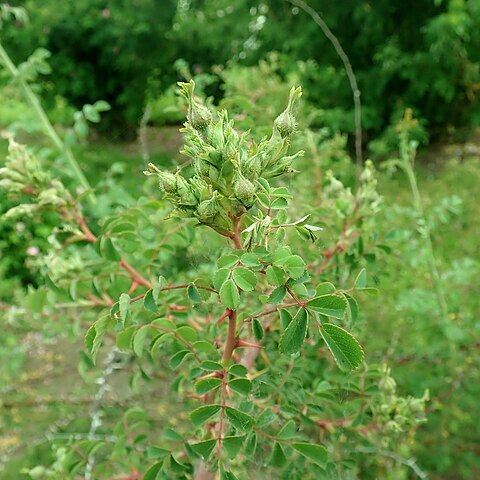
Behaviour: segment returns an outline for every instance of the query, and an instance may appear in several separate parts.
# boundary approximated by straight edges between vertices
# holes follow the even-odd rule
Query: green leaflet
[[[234,458],[240,450],[246,437],[244,434],[240,436],[229,436],[223,437],[223,445],[228,454],[230,458]]]
[[[306,266],[304,260],[300,256],[296,255],[292,255],[287,259],[283,265],[283,267],[287,272],[291,278],[296,279],[300,278],[304,274]]]
[[[274,466],[280,468],[284,466],[287,462],[287,458],[284,452],[283,448],[281,444],[275,441],[274,445],[269,463]]]
[[[252,382],[249,380],[245,378],[238,378],[231,380],[228,384],[228,386],[233,390],[243,395],[248,395],[250,392],[252,388]]]
[[[218,378],[207,378],[199,381],[195,384],[195,388],[197,393],[200,395],[202,395],[217,388],[222,384],[222,380]]]
[[[269,265],[266,271],[266,278],[270,285],[277,286],[283,285],[286,279],[285,272],[279,267]]]
[[[344,371],[348,371],[356,369],[362,362],[364,358],[364,352],[358,341],[349,333],[340,327],[329,323],[325,323],[320,326],[320,333],[332,354],[339,368]]]
[[[263,326],[262,325],[258,318],[254,318],[253,320],[252,318],[252,329],[255,340],[259,341],[263,338],[264,332]]]
[[[254,290],[257,283],[257,278],[255,274],[250,270],[246,268],[242,267],[237,267],[233,272],[233,279],[239,288],[245,291],[250,291]]]
[[[345,297],[339,295],[331,294],[324,295],[318,296],[308,301],[307,304],[308,308],[319,313],[341,319],[344,317],[347,306],[347,301]]]
[[[85,339],[85,344],[87,348],[91,355],[92,359],[95,364],[96,361],[96,357],[101,345],[102,345],[104,336],[110,322],[110,316],[105,316],[100,319],[91,326],[87,332]]]
[[[119,310],[122,321],[124,323],[126,319],[129,312],[130,306],[130,297],[127,293],[123,293],[120,295],[119,302]]]
[[[133,349],[135,353],[138,357],[142,356],[143,351],[147,335],[151,327],[149,325],[145,325],[140,328],[136,334],[133,339]]]
[[[307,330],[308,322],[308,313],[304,308],[300,308],[281,336],[279,345],[279,349],[282,353],[291,354],[298,352],[301,348],[304,342]]]
[[[366,270],[364,269],[362,269],[358,274],[354,283],[355,287],[361,289],[366,288],[367,283],[367,279]]]
[[[220,298],[223,305],[228,308],[232,310],[237,309],[240,303],[240,295],[238,291],[237,287],[232,279],[227,279],[223,284],[220,290]]]
[[[143,302],[145,309],[146,309],[154,313],[157,311],[157,308],[154,296],[153,291],[152,289],[149,289],[146,294],[144,298],[144,304]]]
[[[210,439],[212,440],[207,440],[193,444],[191,444],[192,449],[206,460],[210,455],[214,448],[216,444],[216,440],[214,439]]]
[[[190,284],[187,288],[187,294],[189,299],[194,303],[199,303],[203,300],[202,299],[197,288],[194,284]]]
[[[220,410],[220,405],[206,405],[196,409],[190,413],[190,418],[192,422],[195,427],[199,427],[208,420]]]
[[[143,477],[143,480],[155,480],[163,465],[163,462],[158,462],[153,465],[148,470]]]
[[[293,449],[305,457],[321,467],[324,468],[326,467],[328,457],[326,448],[324,446],[316,444],[304,442],[297,442],[292,444]]]
[[[245,413],[231,407],[226,407],[225,410],[226,415],[230,421],[230,422],[235,428],[244,432],[248,432],[253,426],[255,422],[253,418],[249,415]]]

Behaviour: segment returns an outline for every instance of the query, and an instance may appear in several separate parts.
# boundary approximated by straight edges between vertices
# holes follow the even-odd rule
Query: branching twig
[[[353,96],[355,115],[355,148],[356,160],[357,182],[360,175],[362,163],[362,129],[360,92],[354,72],[348,56],[343,49],[339,41],[319,14],[315,10],[302,0],[285,0],[288,2],[300,8],[311,17],[314,22],[318,25],[324,34],[331,42],[336,52],[342,61],[349,81]]]

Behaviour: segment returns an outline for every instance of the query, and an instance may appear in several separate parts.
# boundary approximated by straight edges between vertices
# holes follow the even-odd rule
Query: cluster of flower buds
[[[355,206],[355,200],[350,188],[345,186],[340,180],[336,178],[331,170],[326,171],[326,179],[328,183],[324,191],[327,199],[329,199],[333,204],[332,206],[338,214],[340,218],[350,217],[353,213]]]
[[[377,181],[375,168],[371,160],[366,160],[364,168],[360,177],[360,185],[359,196],[362,207],[361,208],[369,210],[364,215],[374,215],[379,211],[382,199],[377,190]]]
[[[378,385],[380,393],[372,407],[375,422],[380,428],[379,430],[387,433],[407,433],[426,420],[425,409],[425,405],[429,398],[428,390],[419,398],[398,396],[396,392],[396,382],[391,376],[390,369],[383,365],[382,370],[382,376]],[[388,447],[393,438],[392,436],[387,434],[382,440],[384,449]]]
[[[330,170],[326,172],[326,178],[328,183],[324,190],[327,201],[330,201],[331,207],[335,209],[340,218],[352,217],[354,216],[357,220],[362,219],[363,222],[369,222],[379,210],[382,202],[382,198],[377,191],[377,184],[375,168],[371,160],[367,160],[360,176],[357,190],[354,195],[350,188],[345,186],[341,181],[336,178]]]
[[[47,172],[42,169],[36,156],[24,146],[19,144],[10,137],[9,142],[8,156],[4,167],[0,169],[0,189],[5,191],[9,199],[15,200],[24,199],[25,195],[35,197],[35,203],[22,203],[10,209],[4,214],[4,218],[11,218],[20,219],[27,216],[31,216],[35,212],[41,209],[56,208],[65,206],[71,197],[68,192],[60,181],[52,178]]]
[[[290,156],[286,156],[290,142],[290,135],[295,131],[296,121],[293,112],[295,104],[301,95],[301,88],[292,88],[287,107],[275,120],[271,137],[262,139],[258,144],[247,133],[239,134],[235,129],[225,110],[218,112],[216,120],[210,109],[200,103],[194,96],[195,83],[192,79],[189,83],[179,83],[180,91],[188,103],[187,120],[183,131],[186,135],[186,144],[182,152],[192,159],[195,174],[187,180],[179,171],[175,174],[159,170],[155,165],[150,163],[145,174],[158,176],[159,187],[166,198],[172,202],[178,214],[197,218],[200,222],[221,231],[230,230],[232,218],[253,207],[257,199],[256,194],[260,186],[259,180],[266,179],[294,172],[291,165],[298,156],[303,155],[302,151]]]

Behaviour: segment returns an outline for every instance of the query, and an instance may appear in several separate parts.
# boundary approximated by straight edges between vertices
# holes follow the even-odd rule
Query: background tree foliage
[[[353,132],[352,102],[345,73],[338,57],[329,42],[310,18],[299,8],[284,0],[246,1],[213,0],[209,1],[140,0],[114,3],[98,0],[81,0],[67,3],[59,10],[53,0],[38,1],[12,2],[25,6],[31,14],[31,24],[20,27],[11,26],[5,34],[16,61],[22,60],[36,47],[43,46],[52,52],[53,84],[48,90],[61,94],[78,107],[102,97],[113,105],[109,125],[136,125],[144,107],[146,95],[157,96],[180,77],[173,64],[180,57],[196,71],[210,72],[212,67],[233,61],[245,65],[254,65],[272,51],[280,52],[279,72],[282,76],[298,71],[310,102],[320,110],[314,123],[320,126],[326,125],[340,131]],[[374,2],[347,0],[339,6],[332,2],[313,0],[308,4],[320,13],[346,50],[357,76],[364,106],[363,120],[367,133],[364,140],[371,140],[400,118],[404,109],[409,106],[423,121],[425,128],[436,137],[451,128],[479,121],[478,103],[480,48],[480,6],[477,0],[462,0],[395,2],[384,0]],[[223,96],[219,77],[208,91],[217,98]]]

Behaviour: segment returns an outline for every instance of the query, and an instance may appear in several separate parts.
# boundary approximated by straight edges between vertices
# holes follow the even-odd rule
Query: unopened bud
[[[195,195],[191,186],[178,172],[175,176],[176,177],[177,187],[176,194],[178,195],[180,204],[187,206],[192,206],[197,205],[198,201],[197,197]]]
[[[248,207],[252,205],[253,203],[256,189],[252,182],[251,182],[242,176],[236,180],[234,187],[234,194],[237,199],[244,205]]]
[[[206,222],[216,216],[219,210],[219,204],[218,199],[217,192],[214,192],[214,195],[209,199],[202,202],[198,205],[196,215],[199,220]]]
[[[217,181],[220,175],[218,169],[213,165],[209,162],[203,159],[199,158],[195,162],[195,169],[198,175],[202,177],[213,181]]]
[[[195,86],[195,82],[191,79],[189,83],[178,82],[181,94],[187,99],[188,105],[187,120],[194,129],[198,131],[204,131],[212,120],[212,115],[209,109],[195,101],[193,94]]]
[[[175,194],[177,191],[177,178],[175,175],[168,172],[161,172],[161,171],[157,174],[159,179],[159,186],[160,190],[168,194]]]
[[[391,377],[387,376],[387,377],[382,378],[379,383],[379,386],[380,390],[381,390],[387,394],[392,394],[395,392],[396,388],[396,384],[395,380]]]
[[[244,161],[242,169],[247,175],[252,176],[258,176],[261,174],[262,170],[262,159],[261,157],[258,153],[252,157],[249,158]]]
[[[275,119],[274,123],[274,127],[280,134],[284,138],[290,136],[296,130],[297,124],[296,120],[293,114],[293,109],[296,102],[302,94],[301,86],[297,88],[293,87],[291,88],[288,104],[286,109]]]

